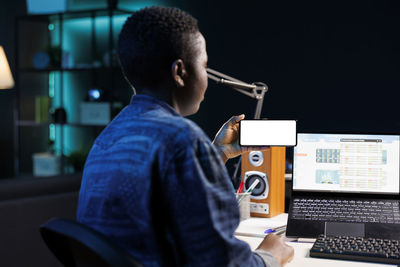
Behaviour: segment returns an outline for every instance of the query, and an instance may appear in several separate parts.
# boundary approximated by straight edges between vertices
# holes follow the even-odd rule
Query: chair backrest
[[[131,267],[142,266],[125,251],[112,243],[105,236],[91,228],[72,220],[60,218],[54,218],[41,225],[40,230],[41,235],[47,246],[64,266],[78,267],[94,266],[98,267],[107,266],[122,266]]]

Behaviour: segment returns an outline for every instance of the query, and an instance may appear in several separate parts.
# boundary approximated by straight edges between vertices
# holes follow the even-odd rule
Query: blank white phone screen
[[[297,141],[296,122],[295,120],[241,120],[240,123],[240,138],[239,136],[241,146],[295,146]]]

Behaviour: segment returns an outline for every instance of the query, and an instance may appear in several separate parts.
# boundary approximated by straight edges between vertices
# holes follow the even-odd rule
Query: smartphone
[[[297,124],[296,120],[241,120],[239,130],[239,142],[241,146],[295,146],[297,143],[297,130],[296,126]]]

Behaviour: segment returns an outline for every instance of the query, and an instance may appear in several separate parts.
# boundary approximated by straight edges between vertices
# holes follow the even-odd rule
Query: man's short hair
[[[123,27],[119,36],[118,49],[120,63],[125,76],[133,86],[140,86],[144,87],[149,86],[158,85],[164,82],[170,74],[172,64],[175,60],[180,58],[185,62],[190,61],[193,57],[193,35],[199,32],[197,20],[187,13],[177,8],[155,7],[149,7],[140,10],[134,13],[128,18]]]

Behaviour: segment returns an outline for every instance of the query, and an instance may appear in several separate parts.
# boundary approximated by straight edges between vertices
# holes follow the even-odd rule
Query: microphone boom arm
[[[254,119],[260,119],[263,102],[265,93],[268,91],[268,86],[264,83],[260,82],[256,82],[252,84],[249,84],[229,76],[212,69],[207,68],[207,72],[208,78],[213,80],[219,84],[223,84],[228,86],[232,88],[241,93],[253,98],[257,99],[257,103],[255,112]]]

